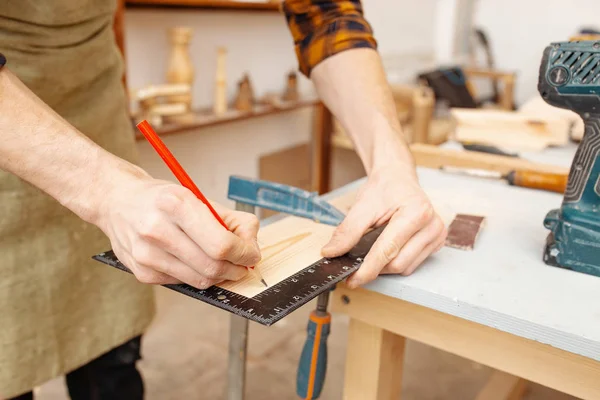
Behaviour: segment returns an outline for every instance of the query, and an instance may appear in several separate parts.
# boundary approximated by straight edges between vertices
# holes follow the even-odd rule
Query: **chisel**
[[[511,185],[527,188],[550,191],[560,193],[564,193],[567,184],[568,174],[563,174],[545,173],[526,170],[513,170],[506,173],[482,169],[477,169],[448,166],[442,166],[440,169],[447,172],[485,178],[506,180]]]

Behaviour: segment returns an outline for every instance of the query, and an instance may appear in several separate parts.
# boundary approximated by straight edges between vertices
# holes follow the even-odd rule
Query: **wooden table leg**
[[[518,377],[509,374],[501,371],[494,371],[494,372],[483,388],[478,394],[475,400],[521,400],[524,396],[527,389],[527,381]]]
[[[379,328],[351,318],[350,322],[345,371],[344,400],[396,400],[400,399],[404,356],[405,338]]]
[[[329,189],[331,165],[331,141],[333,126],[333,117],[331,113],[324,104],[320,103],[315,106],[314,117],[314,124],[311,143],[311,170],[312,190],[322,194],[327,193]]]

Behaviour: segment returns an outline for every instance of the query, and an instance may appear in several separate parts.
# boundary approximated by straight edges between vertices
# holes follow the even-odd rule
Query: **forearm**
[[[69,124],[36,96],[5,67],[0,72],[0,168],[16,175],[47,193],[87,222],[96,222],[101,201],[111,181],[117,180],[126,175],[143,174],[141,170],[104,150]]]
[[[310,76],[321,99],[334,115],[351,138],[367,172],[390,163],[403,165],[408,173],[414,174],[414,164],[412,156],[404,139],[393,99],[379,55],[375,50],[367,48],[357,48],[344,51],[328,58],[314,68]]]

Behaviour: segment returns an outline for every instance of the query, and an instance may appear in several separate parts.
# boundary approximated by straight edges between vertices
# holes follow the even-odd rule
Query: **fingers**
[[[413,236],[407,242],[396,257],[384,267],[380,273],[410,275],[420,263],[438,247],[440,240],[440,236],[442,236],[445,228],[442,222],[439,218],[434,218],[425,228],[419,231]]]
[[[200,262],[204,264],[204,268],[199,271],[194,270],[177,258],[160,248],[149,243],[137,243],[132,252],[132,257],[137,267],[136,276],[142,283],[165,284],[164,279],[155,273],[163,274],[190,285],[197,288],[204,289],[224,280],[239,280],[248,273],[246,268],[234,265],[228,262],[212,260],[204,254]]]
[[[429,244],[413,262],[408,268],[406,268],[402,274],[406,276],[411,275],[426,258],[440,250],[443,246],[445,242],[443,238]]]
[[[204,253],[214,260],[227,261],[236,265],[251,266],[260,261],[260,253],[255,241],[246,240],[227,230],[221,225],[206,206],[193,196],[192,192],[182,193],[175,195],[171,193],[165,195],[160,198],[158,204],[160,209],[167,213],[188,237],[200,246]],[[241,229],[247,237],[259,228],[251,227],[245,230]]]
[[[367,206],[368,202],[357,202],[350,210],[342,222],[335,230],[329,242],[323,247],[322,252],[323,257],[335,257],[340,256],[348,252],[355,246],[370,227],[372,226],[374,218],[372,209]]]
[[[405,245],[412,237],[429,223],[434,214],[432,207],[427,203],[418,208],[411,208],[410,212],[402,211],[397,212],[391,219],[388,224],[379,237],[375,242],[358,271],[347,279],[347,284],[350,288],[354,288],[375,279],[385,266],[386,266],[399,256],[401,251]]]
[[[175,257],[188,267],[202,275],[213,279],[228,280],[237,280],[246,275],[247,271],[245,267],[233,264],[225,261],[212,259],[195,243],[182,231],[178,227],[171,223],[163,223],[160,229],[155,230],[152,235],[145,235],[144,238],[149,244],[152,244]],[[148,250],[144,248],[146,244],[141,244],[143,252]]]

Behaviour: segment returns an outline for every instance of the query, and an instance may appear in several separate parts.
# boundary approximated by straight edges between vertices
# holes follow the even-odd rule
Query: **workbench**
[[[466,213],[486,216],[487,222],[472,251],[464,251],[446,247],[430,258],[411,276],[383,275],[362,288],[351,290],[341,285],[332,293],[332,311],[350,316],[344,390],[344,400],[398,399],[401,387],[404,343],[406,338],[424,343],[504,372],[584,399],[600,399],[600,278],[549,266],[542,262],[542,253],[548,232],[543,225],[544,217],[550,209],[559,207],[563,196],[554,193],[511,187],[502,182],[447,174],[434,169],[418,168],[420,182],[440,212]],[[330,200],[357,190],[364,180],[359,180],[327,195]]]

